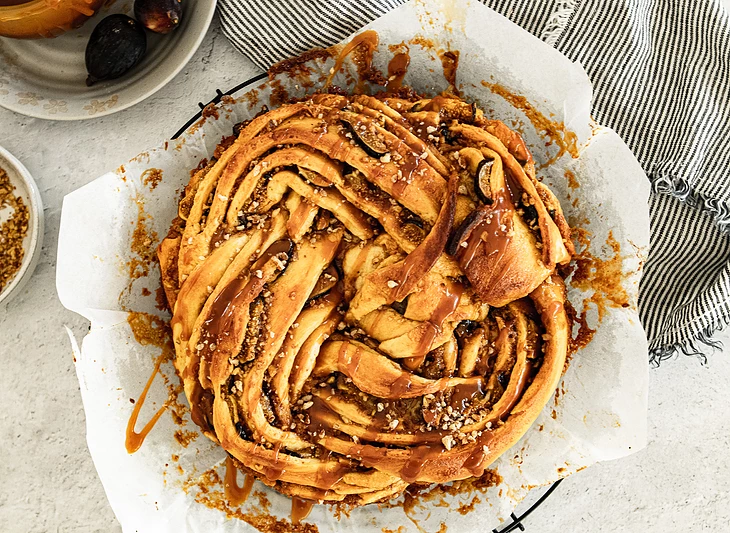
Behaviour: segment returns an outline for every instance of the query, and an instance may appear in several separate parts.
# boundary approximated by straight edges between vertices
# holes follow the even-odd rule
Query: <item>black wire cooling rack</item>
[[[219,89],[216,90],[216,96],[206,104],[201,102],[198,103],[200,110],[183,126],[175,133],[172,139],[176,139],[202,117],[203,110],[210,104],[218,104],[224,96],[232,96],[236,93],[268,77],[267,73],[262,73],[247,80],[237,85],[226,92],[223,92]],[[492,533],[509,533],[517,530],[521,531],[525,531],[526,529],[522,522],[540,506],[557,488],[563,480],[561,479],[554,483],[533,503],[518,516],[513,512],[510,516],[512,522],[492,529]]]

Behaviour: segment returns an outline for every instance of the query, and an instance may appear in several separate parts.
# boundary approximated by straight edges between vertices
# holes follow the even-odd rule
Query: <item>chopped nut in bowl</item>
[[[7,304],[13,295],[20,293],[23,287],[33,273],[42,247],[43,233],[43,214],[42,201],[36,185],[29,172],[17,159],[0,146],[0,306]]]

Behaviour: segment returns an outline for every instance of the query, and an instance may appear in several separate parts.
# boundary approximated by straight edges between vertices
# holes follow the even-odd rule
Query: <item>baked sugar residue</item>
[[[219,110],[217,104],[213,103],[209,103],[203,110],[202,113],[202,117],[206,119],[211,117],[215,119],[219,119]]]
[[[319,531],[316,525],[303,522],[296,525],[289,520],[277,518],[271,514],[271,504],[264,492],[255,489],[249,498],[254,501],[244,509],[230,501],[226,493],[223,480],[215,467],[197,475],[192,475],[181,485],[186,494],[192,494],[196,502],[224,513],[228,519],[237,519],[243,521],[262,533],[318,533]]]
[[[169,307],[166,296],[164,291],[164,287],[160,285],[155,291],[155,302],[156,302],[155,306],[158,310],[163,311],[169,311]]]
[[[245,101],[249,110],[253,109],[259,105],[259,90],[254,88],[248,91],[238,98],[237,102]]]
[[[558,148],[558,152],[543,164],[542,168],[549,166],[567,153],[574,158],[579,157],[576,134],[566,128],[563,122],[552,121],[540,112],[523,96],[513,93],[500,84],[482,81],[482,85],[489,89],[495,94],[499,95],[516,108],[521,110],[539,133],[543,134],[548,140],[548,144],[554,143]]]
[[[588,324],[586,313],[578,313],[568,299],[565,303],[565,309],[571,324],[573,324],[573,335],[571,336],[569,350],[566,359],[566,370],[574,354],[578,351],[586,347],[592,340],[597,330],[592,328]],[[575,329],[576,324],[578,328],[576,332]]]
[[[147,313],[137,312],[130,312],[127,317],[127,321],[135,338],[138,343],[144,346],[149,345],[161,348],[166,357],[165,361],[171,360],[172,356],[172,345],[170,341],[170,333],[166,323],[162,318]]]
[[[279,79],[274,79],[270,81],[271,93],[269,99],[269,105],[272,107],[277,107],[290,102],[291,98],[288,92],[282,83]]]
[[[568,185],[568,187],[572,189],[576,189],[580,187],[580,185],[575,175],[572,171],[569,170],[565,170],[564,175],[567,181]]]
[[[385,527],[381,528],[381,532],[384,533],[406,533],[407,530],[406,530],[405,526],[398,526],[398,528],[396,529],[392,529]]]
[[[271,66],[267,72],[270,80],[281,74],[286,74],[289,78],[296,79],[305,86],[311,84],[312,71],[308,63],[317,60],[323,62],[332,56],[333,52],[331,49],[314,49],[305,52],[295,57],[283,60]]]
[[[596,257],[588,251],[587,247],[575,258],[575,267],[572,277],[569,282],[571,286],[584,291],[593,291],[592,295],[585,300],[584,304],[585,308],[591,303],[595,305],[598,312],[599,322],[605,316],[607,307],[626,308],[630,306],[628,294],[623,286],[623,262],[624,258],[621,254],[620,244],[614,237],[611,230],[605,243],[612,252],[608,258],[604,259]],[[583,234],[582,238],[587,239],[587,235]]]
[[[150,229],[148,224],[152,217],[145,212],[144,201],[141,197],[135,196],[133,200],[137,206],[138,214],[132,236],[130,247],[132,257],[127,263],[130,280],[137,279],[148,275],[150,271],[150,266],[156,263],[156,259],[155,246],[158,240],[158,236],[156,232]]]
[[[174,434],[175,439],[182,447],[187,448],[192,442],[196,440],[200,433],[193,431],[180,430],[176,430]]]
[[[161,181],[163,174],[162,170],[158,168],[149,168],[142,173],[141,178],[142,183],[146,186],[151,190],[154,190]]]
[[[489,488],[496,486],[502,482],[502,478],[496,470],[485,470],[484,475],[478,478],[472,478],[441,485],[410,485],[403,494],[403,499],[379,504],[381,508],[402,507],[405,514],[409,519],[420,531],[424,531],[419,522],[418,513],[432,507],[452,508],[452,504],[447,500],[446,496],[467,496],[467,500],[458,504],[454,510],[464,515],[476,510],[477,505],[483,501],[479,494],[484,496]],[[439,531],[445,531],[444,524]]]

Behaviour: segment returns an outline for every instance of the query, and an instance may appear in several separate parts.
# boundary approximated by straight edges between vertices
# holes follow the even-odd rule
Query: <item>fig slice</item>
[[[355,138],[369,155],[373,157],[380,158],[389,152],[388,148],[385,142],[377,137],[377,134],[367,128],[358,128],[358,124],[354,124],[347,120],[343,119],[343,122],[353,134]]]
[[[476,225],[481,222],[484,217],[484,213],[483,210],[477,210],[471,212],[463,221],[459,227],[455,230],[450,237],[445,250],[449,255],[456,256],[459,250],[460,244],[466,240]]]
[[[474,179],[474,186],[476,194],[482,202],[488,205],[493,204],[493,198],[491,184],[491,177],[494,160],[485,158],[480,161],[477,167]]]
[[[314,185],[321,187],[330,187],[332,184],[328,181],[319,173],[306,168],[301,166],[297,166],[298,173],[306,180]]]

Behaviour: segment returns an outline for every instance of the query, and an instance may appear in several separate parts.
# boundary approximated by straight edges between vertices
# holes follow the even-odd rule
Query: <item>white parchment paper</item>
[[[477,1],[439,2],[429,0],[407,4],[369,25],[381,36],[375,63],[383,71],[391,55],[387,45],[409,43],[411,63],[405,83],[432,95],[446,88],[438,50],[460,51],[457,83],[465,98],[475,101],[488,114],[521,131],[539,165],[556,156],[560,146],[533,124],[535,111],[576,133],[580,157],[567,153],[537,173],[559,197],[570,220],[591,232],[590,254],[608,260],[618,253],[606,244],[609,234],[618,242],[624,290],[629,294],[629,307],[608,306],[600,325],[594,308],[587,310],[590,325],[599,327],[593,341],[573,358],[555,397],[520,442],[493,465],[504,481],[485,493],[442,496],[448,507],[425,501],[406,512],[400,507],[367,506],[338,519],[329,508],[317,505],[307,520],[321,531],[439,531],[443,524],[451,531],[485,531],[497,526],[532,487],[543,485],[599,461],[618,458],[642,449],[646,440],[647,384],[647,346],[637,313],[638,280],[648,248],[648,182],[633,155],[614,132],[593,123],[590,118],[591,84],[582,68]],[[224,453],[202,436],[183,447],[174,437],[175,431],[196,431],[186,414],[183,429],[166,413],[137,453],[130,455],[125,450],[125,429],[134,404],[151,373],[160,348],[138,345],[127,322],[128,310],[164,315],[155,308],[154,290],[160,285],[157,269],[131,280],[127,263],[141,258],[129,247],[141,216],[153,246],[164,236],[176,212],[179,193],[201,158],[210,156],[223,135],[229,135],[234,124],[255,114],[269,100],[270,82],[221,105],[218,117],[208,117],[178,140],[166,142],[65,197],[59,242],[57,285],[63,305],[91,320],[91,328],[80,349],[72,337],[87,422],[88,445],[110,502],[125,532],[177,533],[253,531],[252,522],[262,528],[269,515],[281,518],[280,529],[286,532],[291,501],[256,482],[254,495],[238,511],[213,509],[202,503],[223,488],[200,483],[201,475],[210,482],[216,471],[222,478]],[[142,412],[138,429],[168,399],[168,389],[158,375]],[[534,110],[527,114],[481,82],[495,83],[524,98]],[[304,83],[281,74],[280,80],[292,96],[305,94]],[[142,177],[150,167],[162,170],[162,182],[154,188]],[[571,288],[569,296],[578,310],[590,294]],[[332,66],[332,59],[313,68],[315,81]],[[171,384],[177,379],[169,362],[161,369]],[[474,504],[474,512],[461,514],[459,504]],[[336,84],[347,86],[347,76],[337,75]],[[566,170],[573,173],[579,186],[566,178]],[[230,518],[236,512],[245,519]]]

